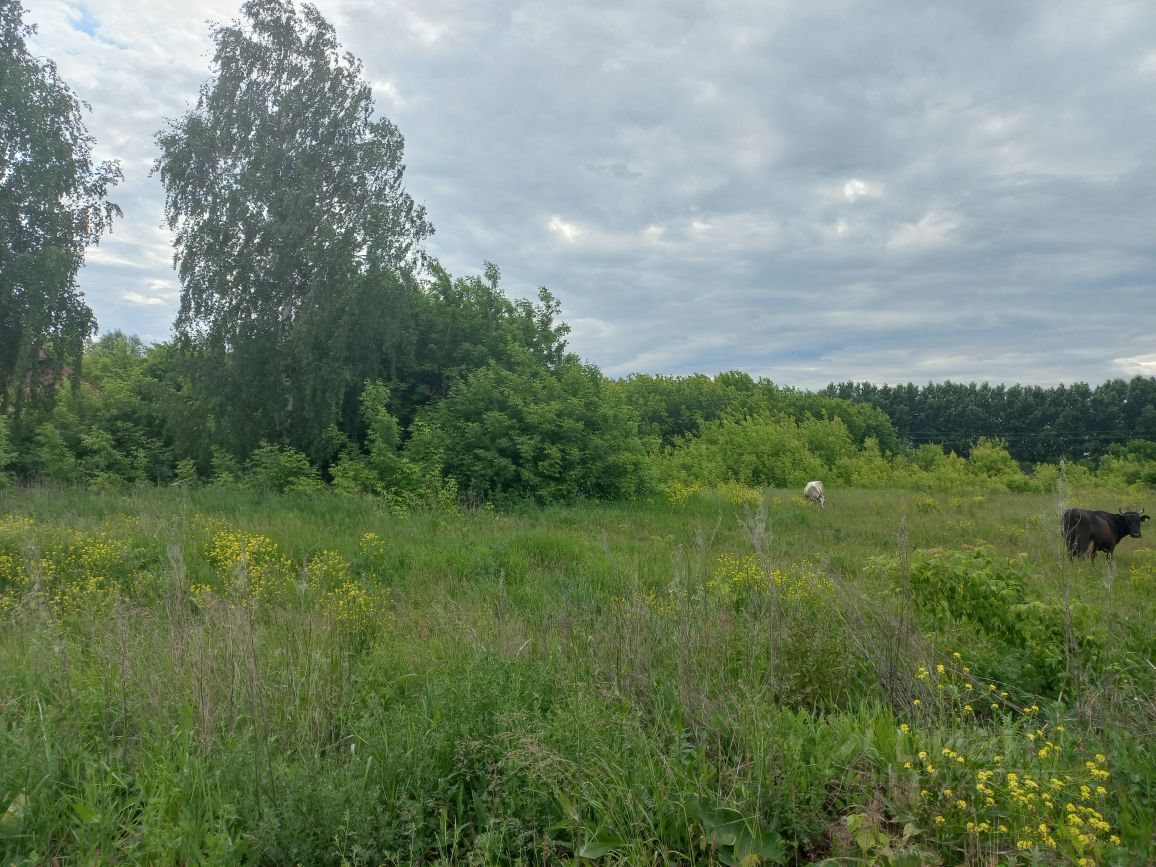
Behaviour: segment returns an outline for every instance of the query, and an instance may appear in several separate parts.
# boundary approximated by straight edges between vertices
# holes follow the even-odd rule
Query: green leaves
[[[1007,659],[1012,651],[1022,656],[1040,691],[1053,692],[1061,687],[1067,674],[1066,647],[1079,653],[1085,662],[1099,664],[1104,641],[1093,609],[1080,602],[1068,602],[1054,597],[1038,598],[1030,589],[1035,582],[1025,557],[1003,558],[990,546],[974,546],[959,550],[937,549],[918,550],[911,556],[909,578],[913,599],[924,612],[944,627],[954,622],[973,624],[993,642],[1006,648],[995,655]],[[867,568],[896,576],[899,566],[894,558],[881,557],[870,560]],[[1021,672],[1019,678],[1025,678],[1029,672]]]
[[[692,796],[686,800],[685,806],[688,818],[701,824],[703,831],[703,843],[713,851],[720,862],[731,867],[752,867],[763,863],[782,864],[787,862],[788,854],[786,845],[780,834],[772,829],[764,828],[753,819],[734,809],[717,804],[713,799],[702,796]]]
[[[405,276],[422,258],[420,243],[433,232],[423,210],[403,188],[403,137],[387,118],[373,119],[376,110],[360,62],[340,49],[334,30],[311,5],[298,10],[290,0],[251,0],[242,7],[242,21],[214,26],[214,76],[203,85],[196,107],[157,136],[161,152],[155,167],[165,185],[167,218],[173,233],[183,292],[176,327],[185,347],[193,392],[213,410],[233,451],[243,454],[262,438],[302,447],[317,462],[333,457],[325,433],[338,420],[365,376],[379,375],[378,366],[399,344],[398,319],[408,315],[416,288]]]
[[[51,406],[59,383],[76,375],[85,341],[95,330],[95,320],[75,283],[87,246],[95,244],[121,210],[105,199],[106,191],[122,178],[116,162],[92,163],[93,140],[82,121],[83,104],[59,76],[54,63],[31,55],[24,40],[36,31],[22,21],[24,11],[18,0],[6,0],[0,7],[0,174],[0,413],[12,408],[18,420],[25,405]]]
[[[440,456],[446,474],[457,480],[460,489],[484,499],[532,498],[545,502],[566,502],[580,497],[614,499],[628,497],[639,485],[643,456],[633,411],[610,389],[598,369],[569,360],[555,370],[546,369],[527,357],[519,370],[510,371],[493,364],[473,373],[452,389],[447,397],[420,414],[424,425],[414,436],[405,452],[419,460],[432,453]]]

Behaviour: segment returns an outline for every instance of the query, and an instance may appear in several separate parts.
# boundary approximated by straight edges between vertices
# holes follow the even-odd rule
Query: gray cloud
[[[950,379],[1047,383],[1152,373],[1156,306],[1156,114],[1156,10],[1148,2],[982,2],[960,5],[844,1],[820,6],[686,2],[469,4],[327,0],[318,4],[348,49],[363,59],[380,107],[407,136],[408,189],[427,206],[438,231],[429,248],[454,273],[476,273],[487,258],[502,266],[507,292],[527,297],[544,283],[561,299],[575,350],[611,374],[746,371],[805,388],[850,378],[894,382]],[[30,18],[42,26],[37,44],[94,110],[88,121],[103,155],[121,158],[127,178],[117,195],[127,215],[82,272],[82,284],[104,328],[121,327],[153,340],[166,337],[178,298],[157,178],[149,178],[155,131],[190,105],[208,72],[208,19],[231,18],[237,7],[216,1],[196,8],[164,0],[141,7],[123,0],[27,0]]]

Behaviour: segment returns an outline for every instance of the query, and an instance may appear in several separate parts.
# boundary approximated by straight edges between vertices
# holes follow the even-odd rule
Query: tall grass
[[[141,489],[122,496],[27,490],[0,492],[0,841],[5,863],[534,864],[599,860],[603,863],[804,863],[830,858],[917,863],[1139,863],[1156,857],[1154,594],[1156,560],[1147,540],[1124,542],[1113,582],[1103,561],[1070,563],[1063,557],[1054,497],[1025,493],[945,496],[845,490],[820,511],[791,493],[704,492],[680,505],[632,503],[492,513],[397,515],[362,501],[323,494],[279,497],[237,492]],[[1020,593],[1014,621],[986,603],[991,590]],[[1054,639],[1053,603],[1060,614],[1060,665],[1047,666]],[[1055,795],[1028,800],[1025,778]],[[971,593],[961,604],[940,604],[948,593]]]

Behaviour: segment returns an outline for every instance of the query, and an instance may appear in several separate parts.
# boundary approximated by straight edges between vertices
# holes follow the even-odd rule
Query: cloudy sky
[[[362,59],[379,107],[406,135],[407,186],[437,227],[429,248],[455,276],[480,272],[486,259],[499,264],[507,294],[528,297],[544,284],[561,300],[574,350],[610,375],[744,371],[805,389],[848,379],[880,382],[981,381],[1049,384],[1156,373],[1156,6],[1149,0],[929,3],[912,0],[563,2],[420,0],[322,0],[317,4],[347,48]],[[158,178],[150,177],[156,130],[191,106],[210,71],[207,21],[235,18],[240,0],[24,0],[28,20],[40,26],[33,50],[56,60],[66,81],[93,107],[87,121],[102,157],[120,159],[126,180],[114,193],[126,217],[89,257],[80,281],[104,331],[120,328],[154,341],[167,338],[179,295]]]

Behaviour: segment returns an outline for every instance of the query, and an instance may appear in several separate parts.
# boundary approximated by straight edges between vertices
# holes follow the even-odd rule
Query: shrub
[[[995,649],[987,663],[1023,685],[1052,693],[1060,687],[1066,674],[1066,631],[1069,624],[1075,649],[1086,662],[1096,663],[1103,643],[1091,607],[1073,602],[1066,609],[1060,601],[1033,598],[1027,590],[1031,577],[1024,554],[1014,558],[1000,558],[991,546],[968,547],[958,550],[936,549],[916,551],[911,558],[909,573],[910,588],[917,606],[941,626],[954,622],[972,625],[991,638],[1019,652],[1021,669],[1009,655]],[[867,568],[897,576],[899,567],[895,558],[873,558]]]
[[[642,489],[644,474],[643,445],[637,434],[637,416],[619,393],[609,388],[597,368],[570,360],[553,370],[528,362],[514,372],[493,364],[473,373],[453,387],[445,399],[423,411],[403,454],[414,464],[425,468],[439,463],[464,492],[484,500],[533,499],[548,503],[572,501],[579,498],[626,499]]]
[[[3,415],[0,415],[0,488],[6,487],[10,482],[10,477],[7,472],[8,467],[12,464],[16,456],[14,452],[10,450],[10,441],[8,421]]]
[[[249,474],[254,485],[259,488],[281,493],[317,491],[325,487],[317,470],[310,462],[306,455],[294,448],[263,443],[252,455],[249,460]]]

